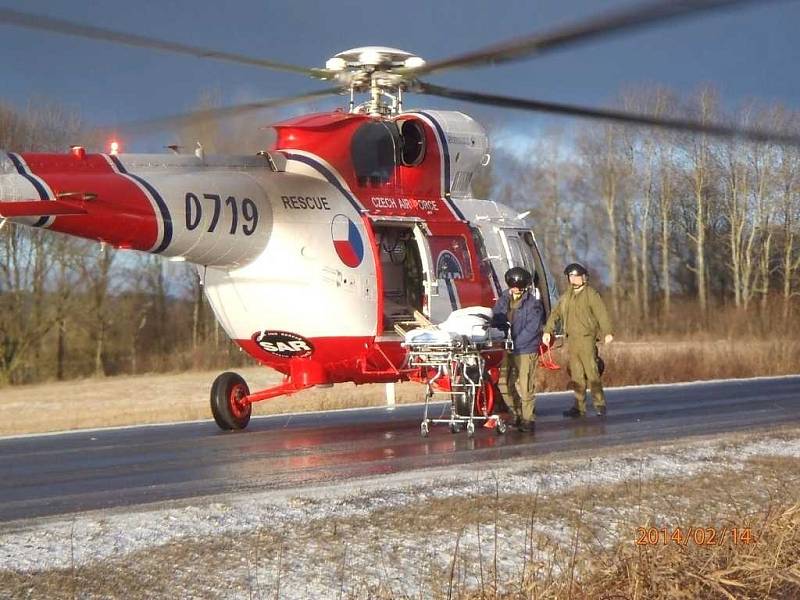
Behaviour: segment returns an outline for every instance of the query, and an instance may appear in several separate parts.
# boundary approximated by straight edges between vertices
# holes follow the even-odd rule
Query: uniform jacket
[[[556,306],[552,311],[544,328],[544,332],[552,334],[557,320],[561,318],[563,325],[563,330],[568,337],[583,337],[590,336],[596,339],[612,333],[611,324],[605,304],[597,291],[587,285],[576,294],[572,288],[561,296]]]
[[[513,354],[533,354],[538,353],[544,321],[544,310],[542,302],[526,290],[523,295],[511,321],[511,332],[514,345]],[[506,290],[502,294],[493,308],[495,325],[504,325],[508,320],[508,312],[511,300],[510,291]]]

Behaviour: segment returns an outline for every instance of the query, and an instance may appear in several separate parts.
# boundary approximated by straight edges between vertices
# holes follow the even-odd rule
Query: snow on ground
[[[441,500],[506,495],[548,496],[575,489],[660,478],[682,477],[740,468],[753,457],[778,456],[800,458],[800,434],[794,432],[788,437],[738,441],[708,440],[686,445],[675,443],[640,449],[626,448],[605,456],[588,458],[523,459],[463,467],[457,474],[451,469],[436,469],[344,482],[330,486],[221,496],[157,507],[141,507],[131,512],[101,511],[0,526],[0,570],[27,572],[91,564],[162,546],[180,539],[189,541],[258,531],[266,526],[282,534],[282,553],[261,557],[257,570],[242,577],[256,577],[259,586],[274,587],[280,574],[282,597],[328,597],[344,588],[357,593],[359,585],[387,586],[395,592],[416,595],[433,571],[449,572],[458,536],[459,556],[475,565],[496,554],[500,579],[513,580],[529,541],[527,527],[504,516],[486,515],[479,544],[477,527],[457,533],[443,526],[425,533],[424,545],[413,531],[385,532],[378,518],[374,524],[372,516]],[[313,529],[341,519],[360,519],[358,533],[349,537],[344,548],[317,542]],[[551,518],[543,524],[538,520],[534,534],[551,540],[554,546],[569,547],[574,532],[566,522]],[[629,507],[617,507],[603,519],[612,525],[605,534],[611,542],[616,534],[613,525]],[[549,559],[547,550],[535,550],[530,559],[545,565]],[[359,582],[342,579],[345,566],[348,573],[359,573]],[[473,568],[467,583],[476,584]],[[495,553],[495,523],[499,530]]]

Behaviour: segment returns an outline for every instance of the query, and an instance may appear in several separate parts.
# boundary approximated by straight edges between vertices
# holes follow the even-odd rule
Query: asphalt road
[[[593,415],[579,420],[564,419],[560,413],[572,403],[569,394],[542,394],[537,401],[537,427],[534,435],[511,431],[501,436],[480,427],[472,440],[463,432],[453,435],[445,424],[432,426],[429,438],[420,437],[421,406],[401,406],[392,411],[382,408],[257,418],[242,432],[221,432],[212,421],[0,439],[0,522],[95,509],[118,507],[229,492],[287,488],[423,468],[619,445],[749,429],[760,430],[787,424],[800,424],[800,376],[616,389],[607,391],[609,414],[604,421]]]

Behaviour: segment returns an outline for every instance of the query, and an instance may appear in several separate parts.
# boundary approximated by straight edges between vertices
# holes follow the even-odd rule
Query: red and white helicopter
[[[690,1],[653,3],[540,35],[535,35],[432,63],[400,50],[382,47],[359,47],[336,55],[321,69],[310,69],[0,9],[0,23],[288,71],[335,82],[335,86],[289,98],[182,115],[158,121],[157,125],[245,112],[331,94],[349,93],[349,109],[291,119],[274,125],[278,137],[272,147],[252,156],[217,156],[166,154],[90,154],[79,146],[64,154],[0,152],[0,216],[21,224],[48,229],[124,248],[184,259],[197,265],[208,300],[223,328],[252,358],[286,375],[282,384],[252,393],[238,374],[222,373],[212,385],[211,403],[216,422],[223,429],[242,429],[249,423],[252,403],[309,388],[343,382],[368,383],[402,381],[416,376],[414,369],[403,369],[405,350],[393,324],[412,319],[416,310],[435,323],[443,320],[455,309],[466,306],[492,306],[500,291],[502,274],[511,266],[523,266],[539,275],[538,284],[547,311],[556,291],[536,243],[530,222],[507,206],[473,196],[471,180],[489,161],[489,143],[484,129],[466,113],[452,111],[404,109],[404,94],[414,92],[485,104],[756,139],[798,140],[759,131],[455,90],[426,83],[420,77],[447,69],[516,60],[595,37],[738,2],[734,0]],[[487,398],[494,392],[495,368],[484,389]],[[365,93],[369,99],[357,105],[356,95]]]

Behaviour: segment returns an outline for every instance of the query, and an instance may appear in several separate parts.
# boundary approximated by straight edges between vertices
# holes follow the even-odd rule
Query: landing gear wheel
[[[218,376],[212,385],[210,399],[212,413],[217,424],[222,430],[239,430],[245,428],[250,421],[252,409],[252,404],[242,401],[249,393],[249,388],[241,376],[233,372],[225,372]]]
[[[475,426],[473,421],[469,421],[467,425],[467,434],[469,438],[473,438],[475,431]]]
[[[507,429],[507,425],[503,419],[498,419],[497,422],[495,429],[497,436],[502,435],[506,433]]]
[[[423,421],[420,426],[420,432],[421,436],[425,438],[428,437],[429,433],[429,426],[427,422]]]

